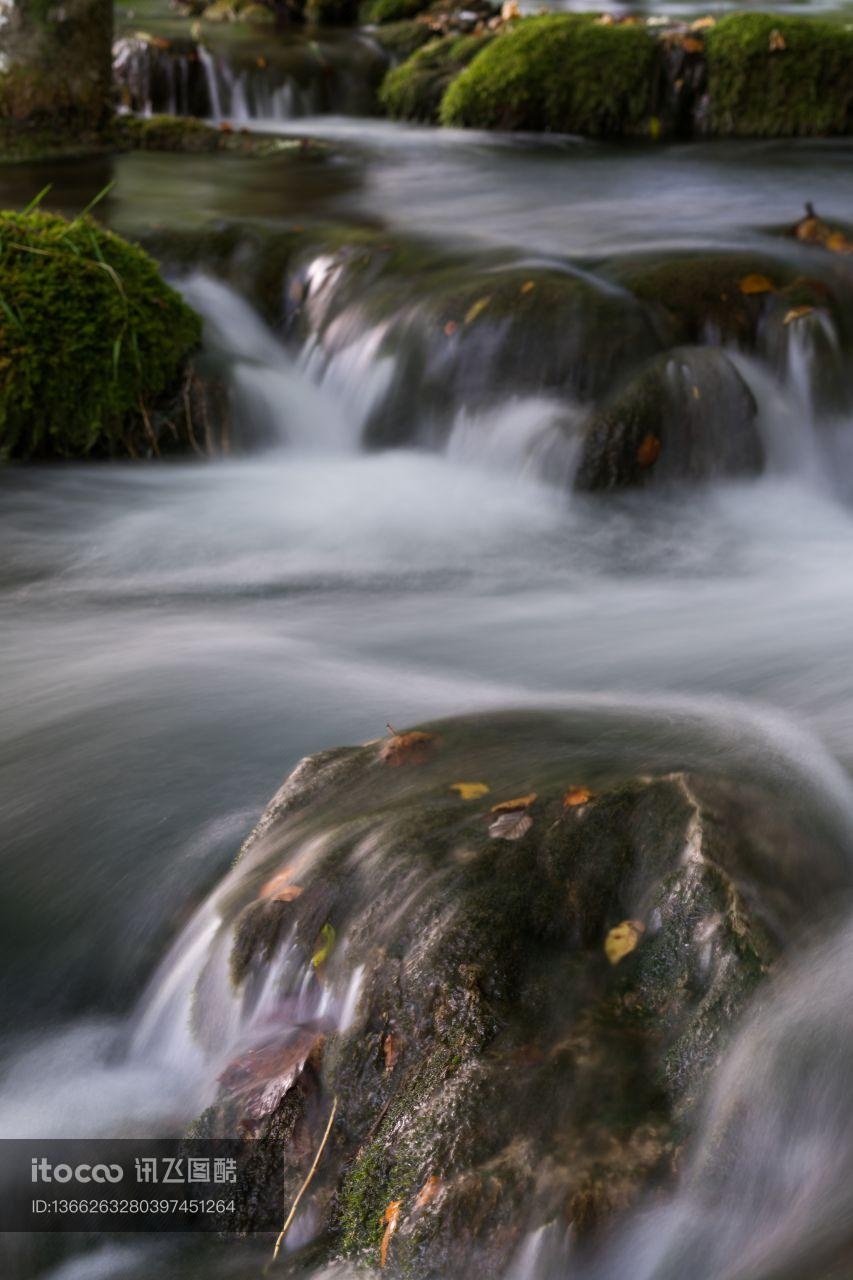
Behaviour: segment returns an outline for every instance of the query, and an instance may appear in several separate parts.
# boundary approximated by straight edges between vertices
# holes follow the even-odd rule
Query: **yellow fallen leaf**
[[[635,920],[625,920],[608,932],[604,946],[605,953],[611,965],[616,965],[627,955],[635,949],[645,928],[644,924]]]
[[[461,799],[466,800],[475,800],[487,794],[490,789],[487,784],[479,782],[458,782],[451,784],[450,789],[458,793]]]
[[[332,924],[326,923],[321,930],[317,948],[312,956],[311,963],[314,969],[321,969],[328,960],[336,941],[336,932]]]
[[[659,117],[654,116],[650,118],[648,128],[650,138],[655,141],[659,139],[661,132],[661,122]]]
[[[567,789],[563,798],[563,808],[573,808],[582,806],[588,803],[593,797],[593,793],[589,788],[582,786],[574,786]]]
[[[491,301],[491,296],[486,296],[475,301],[469,308],[465,315],[464,320],[465,325],[471,324],[484,311]]]
[[[848,253],[853,252],[853,243],[844,234],[839,231],[835,231],[830,234],[826,242],[827,248],[834,252],[841,253]]]
[[[774,28],[770,33],[768,45],[770,52],[784,51],[787,47],[785,38],[779,30]]]
[[[391,730],[391,737],[385,739],[380,751],[380,759],[391,768],[407,764],[421,764],[426,760],[430,753],[438,744],[439,740],[432,734],[420,731],[413,731],[401,734]]]
[[[535,282],[531,280],[528,280],[521,286],[520,291],[523,294],[528,294],[534,290],[535,290],[536,286]]]
[[[716,25],[716,19],[712,16],[705,16],[694,20],[691,24],[691,30],[703,30],[708,29]]]
[[[786,326],[797,320],[814,312],[815,308],[810,305],[804,304],[792,308],[787,311],[783,319],[783,324]]]
[[[537,793],[533,792],[521,797],[497,803],[491,807],[491,812],[497,814],[519,810],[527,809],[534,803],[537,798]]]
[[[746,276],[739,281],[739,287],[742,294],[746,295],[759,294],[774,291],[774,286],[770,280],[765,276],[757,273],[753,273]]]
[[[395,1201],[389,1203],[384,1212],[381,1221],[385,1228],[380,1249],[380,1264],[383,1269],[386,1265],[390,1241],[397,1228],[401,1209],[402,1201]]]

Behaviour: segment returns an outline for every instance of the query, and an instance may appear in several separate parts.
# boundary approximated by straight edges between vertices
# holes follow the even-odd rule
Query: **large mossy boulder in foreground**
[[[762,13],[739,13],[724,17],[706,33],[708,71],[709,131],[720,136],[771,137],[825,136],[849,133],[853,127],[853,31],[839,23]]]
[[[603,26],[582,16],[548,15],[524,20],[504,30],[451,84],[441,104],[441,119],[444,124],[484,128],[539,130],[575,133],[591,137],[648,135],[654,108],[656,51],[655,39],[644,27],[631,25]]]
[[[668,482],[699,482],[716,478],[758,475],[764,466],[764,450],[757,427],[757,404],[748,386],[725,352],[718,347],[677,348],[653,359],[604,407],[594,412],[583,430],[580,459],[574,482],[578,490],[598,491]]]
[[[177,391],[188,358],[200,342],[201,320],[162,279],[154,262],[146,253],[84,216],[70,222],[58,216],[37,212],[28,214],[0,213],[0,457],[35,458],[135,455],[157,452],[159,431],[168,426],[163,443],[186,444],[183,416],[166,424],[158,414],[165,398]]]
[[[222,1075],[218,1099],[193,1128],[199,1135],[229,1132],[273,1137],[286,1158],[288,1203],[306,1176],[336,1098],[337,1113],[306,1210],[328,1255],[343,1253],[409,1277],[500,1276],[528,1233],[549,1221],[581,1243],[644,1192],[670,1181],[710,1072],[773,960],[822,914],[848,879],[843,845],[808,818],[802,790],[781,778],[769,788],[744,766],[737,783],[698,771],[669,773],[664,762],[684,749],[646,726],[593,717],[518,713],[447,722],[303,761],[270,805],[221,892],[220,909],[241,1013],[254,1032]],[[205,984],[220,968],[217,960],[196,990],[196,1034],[217,1041],[216,1018],[206,1021]]]

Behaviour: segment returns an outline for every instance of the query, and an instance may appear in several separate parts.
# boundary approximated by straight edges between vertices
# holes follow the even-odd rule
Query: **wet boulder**
[[[759,474],[764,464],[764,451],[757,425],[757,404],[746,382],[726,354],[718,348],[678,348],[654,359],[607,405],[593,413],[582,430],[580,457],[574,481],[576,490],[599,491],[669,482],[698,482],[716,478]]]
[[[218,1098],[196,1127],[198,1133],[244,1132],[284,1143],[289,1196],[296,1195],[335,1106],[331,1135],[309,1194],[316,1250],[388,1266],[389,1273],[416,1277],[495,1276],[544,1222],[582,1241],[648,1191],[667,1184],[701,1098],[703,1083],[757,987],[779,954],[832,903],[847,878],[843,846],[806,819],[799,794],[744,775],[736,783],[711,773],[665,769],[668,748],[637,726],[631,760],[601,754],[602,729],[570,715],[517,714],[442,723],[304,761],[272,803],[248,843],[227,892],[237,994],[244,1010],[263,1011],[256,1037],[222,1073]]]

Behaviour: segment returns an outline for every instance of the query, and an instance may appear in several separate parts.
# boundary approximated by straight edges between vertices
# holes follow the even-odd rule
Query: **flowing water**
[[[416,395],[399,410],[405,447],[365,450],[362,433],[395,376],[395,363],[370,328],[351,330],[333,360],[310,339],[285,343],[236,284],[199,260],[177,281],[206,319],[206,344],[229,378],[240,454],[214,461],[1,470],[3,711],[0,727],[5,879],[0,935],[7,1039],[0,1098],[2,1136],[176,1133],[206,1104],[227,1054],[266,1013],[264,992],[247,1011],[227,994],[216,885],[281,776],[307,751],[378,736],[385,728],[483,707],[564,706],[588,717],[585,750],[642,752],[660,737],[662,760],[743,770],[746,761],[804,797],[853,857],[853,513],[849,475],[853,420],[816,409],[813,349],[793,339],[783,371],[735,354],[757,400],[769,469],[759,480],[599,501],[565,493],[537,465],[559,408],[551,391],[519,386],[490,406],[458,399],[440,442],[419,437]],[[139,236],[224,222],[269,230],[341,221],[472,255],[504,254],[595,275],[597,261],[650,248],[739,248],[797,260],[797,248],[771,235],[767,225],[795,221],[808,199],[830,220],[853,209],[853,148],[843,143],[675,146],[651,153],[577,142],[444,133],[327,114],[298,121],[302,131],[327,138],[335,154],[322,166],[225,156],[132,156],[51,169],[53,207],[74,212],[113,178],[102,215],[118,230]],[[829,1274],[852,1223],[851,939],[847,929],[777,982],[723,1065],[708,1103],[705,1132],[727,1145],[728,1181],[695,1155],[671,1201],[640,1214],[588,1272],[573,1261],[572,1240],[545,1223],[510,1263],[506,1280],[613,1280],[627,1271],[641,1280],[776,1280]],[[69,1257],[12,1249],[11,1267],[57,1280],[257,1274],[253,1248],[78,1238]],[[358,994],[358,971],[325,997],[285,952],[273,981],[290,992],[290,1017],[345,1025]],[[2,204],[21,207],[45,182],[42,170],[22,167],[0,173]],[[188,1035],[188,1004],[202,970],[210,989],[211,1045]],[[252,93],[259,127],[283,130],[290,115],[267,80]],[[226,66],[230,97],[210,114],[234,113],[239,74]],[[413,268],[412,290],[430,288],[429,264]]]

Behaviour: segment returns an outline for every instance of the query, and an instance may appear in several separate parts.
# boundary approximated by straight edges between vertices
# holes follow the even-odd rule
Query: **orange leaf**
[[[844,234],[839,231],[835,231],[830,234],[826,242],[827,248],[834,252],[841,253],[848,253],[853,252],[853,243]]]
[[[593,792],[588,788],[581,786],[573,786],[566,791],[563,798],[563,804],[564,808],[572,808],[582,806],[588,803],[593,797]]]
[[[770,280],[765,276],[757,273],[753,273],[746,276],[739,281],[739,287],[742,294],[747,295],[760,294],[774,291],[774,286]]]
[[[456,332],[458,325],[456,321],[450,320],[444,326],[444,332],[446,336],[451,337]]]
[[[797,320],[814,312],[815,308],[810,305],[805,304],[794,307],[787,311],[783,319],[783,324],[786,326]]]
[[[420,764],[425,762],[431,752],[438,744],[439,740],[434,735],[419,731],[412,731],[404,734],[392,733],[391,737],[385,740],[380,751],[380,759],[392,768],[407,764]]]
[[[391,1071],[396,1063],[398,1055],[398,1048],[397,1041],[393,1033],[389,1032],[384,1038],[382,1045],[386,1072]]]
[[[687,53],[697,54],[703,52],[704,48],[704,41],[694,36],[684,36],[681,41],[681,47]]]
[[[535,282],[531,280],[527,281],[521,286],[520,291],[523,294],[528,294],[534,290],[536,286]]]
[[[391,1238],[396,1231],[399,1219],[402,1201],[393,1201],[386,1207],[381,1220],[385,1227],[380,1250],[380,1265],[384,1268],[387,1262],[388,1249]]]
[[[650,433],[645,436],[638,448],[636,458],[638,465],[642,468],[652,467],[660,455],[661,449],[661,442],[658,437]]]
[[[285,867],[264,884],[260,892],[260,898],[283,902],[292,901],[302,893],[301,887],[290,883],[294,870],[290,867]]]
[[[785,38],[778,29],[773,29],[770,34],[768,45],[770,52],[784,51],[787,47]]]
[[[430,1175],[419,1192],[413,1204],[413,1211],[418,1211],[427,1207],[436,1199],[443,1189],[444,1185],[443,1180],[436,1175]]]
[[[498,803],[492,806],[491,812],[497,814],[527,809],[534,803],[537,798],[537,793],[534,792],[518,798]]]

